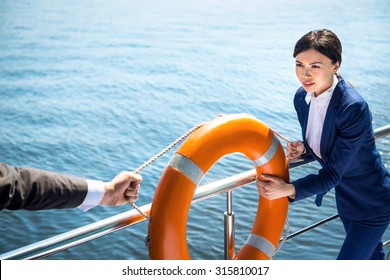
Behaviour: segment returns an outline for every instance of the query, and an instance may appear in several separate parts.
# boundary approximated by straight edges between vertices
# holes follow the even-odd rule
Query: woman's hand
[[[290,184],[286,183],[281,179],[277,177],[269,175],[262,175],[262,177],[263,181],[256,177],[256,182],[258,190],[261,196],[262,196],[270,200],[272,200],[280,198],[289,196],[292,199],[296,198],[295,197],[295,188],[293,184]]]
[[[305,147],[303,143],[304,142],[297,140],[299,141],[291,142],[287,143],[287,155],[288,159],[294,159],[299,157],[300,156],[305,153]]]

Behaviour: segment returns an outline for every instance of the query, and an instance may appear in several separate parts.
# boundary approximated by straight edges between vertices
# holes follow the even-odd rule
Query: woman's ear
[[[334,65],[334,71],[333,69],[334,73],[335,74],[336,74],[340,67],[340,63],[337,61]]]

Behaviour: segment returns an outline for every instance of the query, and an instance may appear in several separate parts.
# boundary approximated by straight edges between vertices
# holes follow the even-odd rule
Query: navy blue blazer
[[[353,220],[362,221],[377,218],[390,218],[390,174],[383,164],[375,145],[375,137],[372,125],[372,117],[368,105],[358,92],[342,79],[340,78],[330,101],[325,118],[320,145],[320,150],[322,159],[317,157],[304,140],[307,156],[312,156],[320,163],[322,167],[317,174],[312,174],[292,182],[296,190],[296,196],[294,202],[310,196],[328,191],[335,187],[336,204],[339,214]],[[305,139],[308,114],[310,105],[305,102],[306,92],[301,86],[294,97],[294,104],[301,127],[303,139]]]

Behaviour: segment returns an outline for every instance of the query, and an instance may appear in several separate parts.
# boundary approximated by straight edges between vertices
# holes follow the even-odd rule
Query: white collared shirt
[[[333,83],[331,87],[317,97],[315,97],[314,93],[307,93],[305,99],[307,104],[311,103],[310,105],[306,133],[306,141],[310,147],[317,156],[321,158],[320,147],[324,121],[329,104],[335,88],[338,82],[337,76],[334,76]]]
[[[77,207],[83,211],[87,211],[92,208],[98,205],[102,199],[104,194],[104,189],[105,185],[103,181],[93,180],[87,179],[88,191],[86,196],[82,204]]]

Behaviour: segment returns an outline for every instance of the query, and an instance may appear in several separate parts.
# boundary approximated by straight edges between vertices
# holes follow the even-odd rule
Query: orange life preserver
[[[151,219],[149,225],[149,254],[151,259],[190,259],[186,238],[186,227],[190,205],[196,189],[201,180],[210,168],[223,156],[234,153],[242,153],[254,163],[258,177],[262,174],[268,174],[280,177],[287,181],[289,180],[288,165],[284,151],[279,141],[270,128],[255,118],[245,114],[234,114],[219,117],[207,123],[192,134],[179,148],[164,171],[157,187],[152,203],[150,215]],[[246,242],[237,254],[234,259],[270,259],[281,237],[287,215],[288,203],[287,197],[274,200],[268,200],[260,195],[256,217],[249,236]]]

